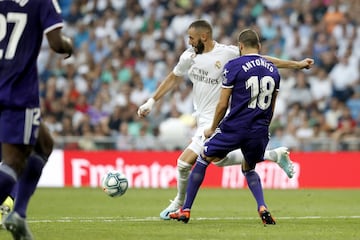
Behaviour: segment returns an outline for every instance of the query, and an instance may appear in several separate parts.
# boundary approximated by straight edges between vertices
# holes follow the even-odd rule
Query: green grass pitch
[[[249,190],[245,189],[239,190],[201,188],[192,210],[192,215],[188,224],[172,220],[164,221],[158,218],[160,211],[169,204],[168,200],[174,197],[176,189],[129,189],[124,196],[117,198],[110,198],[98,188],[39,188],[31,202],[28,213],[28,222],[36,240],[134,240],[182,239],[186,240],[213,239],[243,239],[250,240],[255,239],[264,240],[268,239],[315,240],[360,239],[360,190],[265,190],[265,199],[278,224],[264,227],[256,211],[256,204]],[[10,233],[0,229],[0,240],[12,239]]]

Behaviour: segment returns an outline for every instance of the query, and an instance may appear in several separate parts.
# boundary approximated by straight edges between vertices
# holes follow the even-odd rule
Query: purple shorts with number
[[[38,131],[40,123],[40,108],[28,108],[24,109],[18,108],[12,108],[0,107],[0,142],[4,143],[15,144],[35,145],[38,135]]]
[[[218,132],[211,137],[204,145],[204,155],[211,157],[218,157],[223,158],[230,152],[237,149],[241,149],[245,159],[250,166],[254,167],[257,163],[263,161],[264,153],[266,148],[269,141],[269,137],[268,132],[263,130],[257,131],[250,131],[228,132],[221,132],[218,128]]]

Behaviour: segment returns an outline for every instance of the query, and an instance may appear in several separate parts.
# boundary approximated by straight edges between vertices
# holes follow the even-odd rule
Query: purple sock
[[[206,170],[207,167],[209,163],[201,158],[201,156],[198,156],[196,163],[191,173],[189,178],[189,182],[187,188],[186,199],[182,209],[186,210],[184,209],[190,210],[194,201],[198,191],[202,183],[205,176]]]
[[[244,174],[246,178],[248,185],[248,186],[256,200],[258,207],[258,211],[260,206],[264,206],[266,207],[264,199],[262,186],[260,178],[258,174],[253,170],[248,172],[247,172]]]
[[[0,171],[0,190],[1,188],[0,195],[0,204],[4,202],[7,197],[8,197],[16,182],[16,178],[14,174],[10,174],[13,173],[15,173],[13,171],[10,173],[6,170],[8,170],[11,168],[4,164],[1,164]]]
[[[10,194],[8,195],[14,200],[16,198],[18,185],[17,182],[12,189]]]
[[[26,217],[26,212],[29,201],[36,188],[42,172],[42,170],[45,164],[45,160],[38,155],[33,154],[28,158],[26,167],[18,182],[18,189],[14,209],[21,217]]]

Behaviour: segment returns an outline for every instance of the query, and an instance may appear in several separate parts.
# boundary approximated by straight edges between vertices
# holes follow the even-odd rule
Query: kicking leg
[[[284,147],[280,147],[274,149],[265,151],[264,155],[264,159],[266,159],[275,162],[282,168],[289,178],[292,178],[294,175],[295,174],[293,162],[291,161],[289,156],[289,152],[288,148]]]
[[[186,195],[186,199],[183,207],[177,211],[169,214],[170,218],[175,219],[179,221],[184,221],[182,222],[187,223],[189,221],[190,217],[190,211],[197,194],[205,176],[206,170],[209,163],[200,156],[199,156],[189,178],[189,183],[187,189]]]
[[[190,172],[193,165],[196,160],[197,156],[192,150],[188,149],[186,149],[180,156],[177,163],[177,192],[178,190],[176,197],[171,202],[169,206],[163,210],[160,214],[160,218],[164,220],[170,220],[169,213],[174,212],[181,208],[184,202],[186,193],[186,189],[188,185],[188,181]]]
[[[38,182],[41,176],[42,170],[50,155],[52,151],[53,147],[53,140],[48,130],[44,124],[40,124],[39,131],[39,137],[34,148],[34,150],[27,160],[27,164],[25,169],[23,173],[19,179],[18,186],[17,198],[15,202],[14,211],[18,213],[21,217],[26,218],[26,212],[29,201],[35,190]]]
[[[275,162],[282,168],[289,178],[293,177],[295,173],[294,171],[294,167],[292,161],[290,160],[288,148],[284,147],[281,147],[265,151],[264,155],[264,159],[274,162]],[[221,160],[216,162],[212,162],[217,166],[222,167],[242,164],[243,161],[245,161],[242,151],[238,149],[227,154],[227,156]]]
[[[244,157],[242,151],[239,149],[232,151],[226,155],[227,156],[219,161],[215,162],[212,163],[215,164],[217,166],[222,167],[236,165],[240,165],[244,161]]]

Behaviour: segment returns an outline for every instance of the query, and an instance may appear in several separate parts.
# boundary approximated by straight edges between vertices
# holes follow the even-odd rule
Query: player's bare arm
[[[65,59],[70,57],[72,55],[73,51],[73,46],[72,42],[70,38],[63,35],[61,31],[61,28],[57,28],[51,31],[46,34],[50,47],[56,52],[62,54],[67,54],[67,57],[66,55]]]
[[[272,113],[274,113],[276,102],[277,97],[278,93],[278,90],[275,90],[273,93],[272,100],[271,100],[272,102],[271,107],[272,105]]]
[[[209,138],[215,131],[220,122],[224,117],[228,108],[229,104],[230,97],[232,92],[232,88],[222,88],[220,95],[220,99],[219,100],[216,108],[215,113],[212,124],[210,128],[205,130],[204,132],[204,136],[207,138]]]
[[[269,56],[262,56],[269,61],[271,61],[276,67],[280,68],[299,69],[309,69],[313,66],[314,62],[314,60],[310,58],[306,58],[300,61],[286,60],[284,60],[277,58]]]
[[[172,71],[159,86],[155,92],[152,98],[148,99],[147,102],[140,106],[137,113],[139,117],[143,117],[147,116],[150,112],[155,102],[162,98],[165,95],[172,90],[178,85],[182,78],[178,76],[176,76]]]

